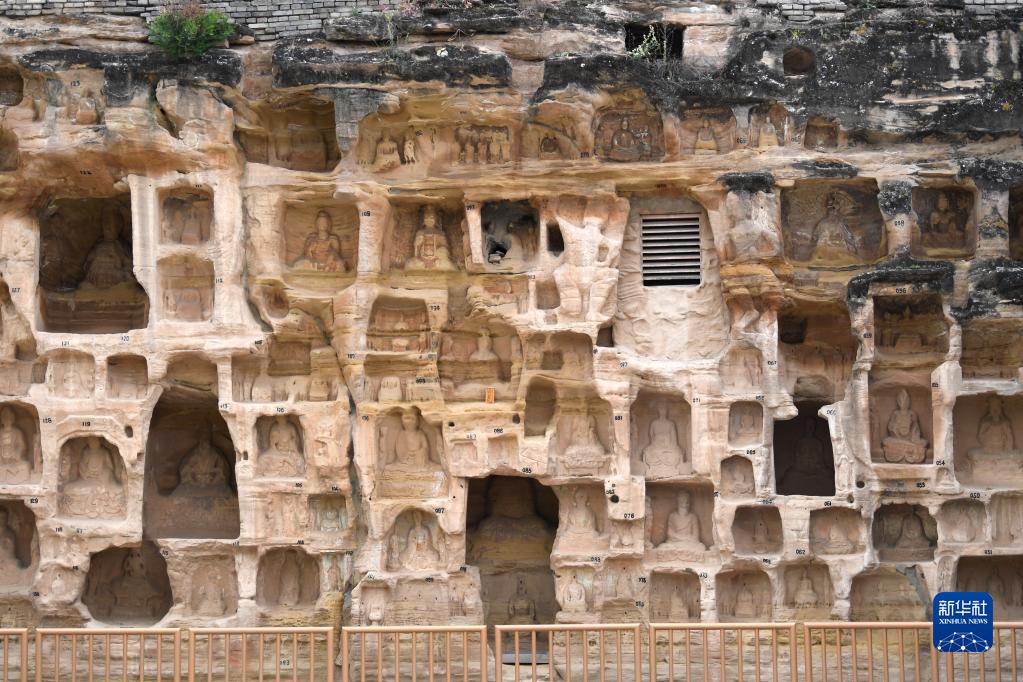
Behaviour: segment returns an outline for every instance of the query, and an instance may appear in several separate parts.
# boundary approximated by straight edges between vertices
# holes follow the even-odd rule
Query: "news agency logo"
[[[990,594],[985,592],[943,592],[936,595],[933,602],[933,647],[940,652],[948,652],[981,653],[989,650],[993,642],[993,600]]]

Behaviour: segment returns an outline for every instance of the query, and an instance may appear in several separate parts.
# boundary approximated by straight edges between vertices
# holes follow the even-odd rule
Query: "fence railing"
[[[334,627],[267,627],[263,628],[191,628],[188,640],[187,682],[248,682],[252,680],[256,682],[290,680],[294,682],[334,682]]]
[[[992,649],[985,653],[939,653],[932,648],[930,622],[812,622],[801,625],[732,623],[500,625],[490,632],[486,626],[416,627],[371,626],[336,629],[329,627],[264,628],[64,628],[0,629],[0,682],[269,682],[333,682],[338,667],[343,682],[746,682],[1023,682],[1023,623],[996,623]],[[340,655],[336,656],[335,637],[340,635]]]
[[[61,628],[40,628],[35,631],[35,682],[55,682],[62,679],[95,681],[130,680],[141,682],[149,680],[179,682],[181,675],[181,631],[175,628],[101,629]]]
[[[731,624],[694,623],[690,624],[651,624],[648,629],[649,682],[684,680],[688,682],[779,682],[783,680],[794,682],[797,678],[798,662],[795,624]]]
[[[405,627],[369,626],[341,628],[341,662],[342,682],[399,682],[403,680],[435,682],[487,682],[487,627],[481,626],[439,626]]]
[[[497,625],[494,632],[495,682],[505,682],[507,671],[514,682],[521,682],[524,671],[531,682],[544,678],[551,681],[560,678],[567,682],[609,682],[636,682],[642,677],[641,628],[640,624],[563,624],[559,625]]]
[[[0,682],[28,682],[28,650],[29,637],[28,630],[24,628],[0,628]]]

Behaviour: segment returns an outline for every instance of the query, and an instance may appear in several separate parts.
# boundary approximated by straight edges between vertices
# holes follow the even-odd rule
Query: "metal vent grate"
[[[701,280],[700,214],[648,214],[641,216],[642,262],[643,283],[647,286],[698,285]]]

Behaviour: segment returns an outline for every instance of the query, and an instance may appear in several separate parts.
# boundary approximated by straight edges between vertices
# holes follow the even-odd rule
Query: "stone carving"
[[[0,409],[0,484],[15,484],[27,482],[33,476],[34,456],[24,430],[18,424],[18,415],[13,407],[3,405]]]
[[[716,580],[717,606],[719,618],[724,621],[744,621],[767,622],[771,617],[772,591],[768,577],[760,571],[750,572],[729,572],[718,573]]]
[[[782,191],[782,218],[785,225],[786,254],[794,260],[822,266],[841,266],[872,261],[881,255],[883,243],[882,218],[877,204],[876,188],[864,185],[844,185],[816,183],[808,181]]]
[[[262,476],[284,478],[301,477],[305,469],[305,458],[301,430],[296,415],[278,415],[272,418],[268,417],[260,418],[257,429],[261,434],[262,448],[257,461],[257,468]]]
[[[812,117],[805,124],[803,135],[804,148],[820,151],[835,150],[839,146],[842,131],[837,123],[821,117]]]
[[[414,498],[438,494],[445,481],[436,436],[428,431],[417,408],[410,408],[403,411],[392,411],[380,421],[377,434],[379,460],[381,468],[380,483],[382,493],[389,496]]]
[[[560,592],[559,601],[563,613],[558,615],[571,617],[586,612],[590,609],[588,590],[580,580],[578,572],[572,572]]]
[[[608,458],[609,452],[604,443],[602,432],[606,433],[606,424],[602,426],[598,421],[598,413],[586,412],[577,414],[565,414],[558,419],[557,433],[552,445],[556,457],[565,473],[581,475],[586,474],[596,475],[605,468]],[[602,421],[606,420],[607,416],[601,413]]]
[[[163,280],[164,299],[163,304],[167,317],[187,322],[199,322],[208,320],[212,317],[214,305],[214,272],[212,264],[208,261],[192,258],[174,258],[161,261],[159,267]]]
[[[874,516],[873,533],[873,541],[881,559],[887,561],[904,561],[927,560],[932,559],[937,539],[937,527],[935,521],[925,509],[911,505],[894,504],[882,506]]]
[[[998,487],[1015,486],[1023,476],[1023,461],[1017,446],[1014,422],[1017,417],[1017,402],[1015,398],[1004,398],[994,395],[981,396],[963,396],[957,401],[954,422],[955,426],[956,472],[961,479],[970,483]],[[965,451],[965,461],[960,461],[959,454]],[[1013,410],[1012,416],[1007,412],[1010,405]],[[975,424],[974,431],[969,427]]]
[[[691,471],[690,444],[690,410],[687,402],[673,397],[640,393],[632,408],[631,421],[633,428],[632,443],[634,450],[639,452],[639,460],[633,463],[633,473],[645,473],[647,478],[660,478],[684,475]]]
[[[145,357],[129,355],[111,356],[107,364],[107,397],[112,399],[137,400],[145,398],[149,391],[148,365]]]
[[[512,131],[507,126],[484,126],[474,125],[455,128],[456,152],[455,162],[462,165],[489,164],[501,164],[508,163],[514,160],[512,148]]]
[[[452,260],[442,220],[436,207],[429,205],[423,207],[421,225],[415,232],[412,248],[412,254],[405,263],[405,270],[454,270],[455,266]]]
[[[853,619],[863,621],[888,621],[904,618],[911,618],[916,621],[924,619],[926,609],[914,587],[907,577],[899,573],[882,572],[874,574],[858,575],[853,579],[850,593],[851,613]]]
[[[125,512],[124,465],[116,451],[109,443],[97,436],[71,439],[62,447],[58,505],[62,515],[92,519],[104,519],[122,517]]]
[[[936,296],[907,297],[903,296],[883,297],[875,297],[874,310],[877,349],[886,356],[911,355],[921,358],[922,354],[929,353],[943,354],[948,351],[949,333],[940,298]]]
[[[732,456],[722,461],[721,468],[721,487],[724,494],[735,498],[751,497],[755,495],[755,482],[752,463],[746,457]]]
[[[785,107],[777,104],[759,105],[750,110],[749,121],[749,146],[761,150],[765,150],[786,145],[789,141],[792,134],[792,122]]]
[[[23,590],[32,581],[38,561],[38,539],[35,526],[35,516],[23,503],[14,501],[0,502],[0,592],[11,590]]]
[[[303,245],[301,255],[291,263],[291,267],[305,269],[330,272],[345,272],[345,265],[341,255],[341,247],[339,238],[334,234],[332,218],[329,212],[322,210],[317,213],[313,230],[307,236]]]
[[[939,520],[941,524],[939,538],[945,544],[951,543],[968,544],[984,540],[985,512],[983,504],[972,501],[963,500],[948,502],[942,506]]]
[[[729,444],[733,447],[744,447],[758,445],[763,441],[763,408],[761,404],[756,402],[739,402],[733,404],[730,409],[729,422]]]
[[[208,191],[195,192],[188,190],[178,190],[164,197],[162,208],[162,237],[167,241],[187,246],[198,246],[206,243],[211,238],[212,211],[212,197]]]
[[[388,544],[389,548],[387,562],[387,569],[393,571],[436,571],[440,569],[440,555],[438,551],[441,541],[436,523],[431,517],[429,526],[425,522],[426,513],[419,510],[413,510],[407,513],[408,519],[402,524],[396,523]],[[401,532],[407,524],[408,531],[402,536]]]
[[[711,542],[710,529],[705,529],[701,517],[708,511],[708,501],[700,488],[692,487],[657,486],[649,488],[647,502],[649,508],[644,516],[648,525],[648,548],[653,547],[659,560],[684,559],[698,559],[703,556]]]
[[[739,507],[736,511],[732,527],[732,532],[736,553],[756,555],[773,554],[781,552],[783,547],[783,535],[781,518],[777,507],[762,505],[754,507],[748,506]]]
[[[893,463],[906,463],[915,464],[924,462],[928,454],[928,441],[922,437],[919,417],[912,408],[910,394],[903,388],[897,395],[896,400],[897,407],[891,414],[887,423],[887,434],[882,440],[882,445],[885,461]]]
[[[931,189],[918,187],[913,190],[913,207],[918,219],[917,224],[919,235],[913,250],[922,255],[960,255],[972,249],[972,233],[975,228],[973,221],[974,195],[968,191],[952,188]]]
[[[664,154],[661,117],[657,112],[650,110],[610,110],[598,113],[595,120],[594,141],[594,154],[602,160],[621,162],[654,161],[660,159]]]
[[[812,510],[810,520],[810,536],[811,548],[814,554],[823,555],[839,555],[854,554],[863,551],[861,530],[862,520],[859,514],[853,509],[830,508],[826,509]]]
[[[502,271],[521,271],[536,257],[539,233],[537,212],[528,202],[522,201],[487,202],[483,205],[481,213],[482,241],[483,254],[486,261],[492,268]]]
[[[798,406],[800,413],[791,424],[776,421],[774,443],[776,487],[778,493],[784,495],[811,495],[830,496],[835,494],[834,460],[830,438],[827,434],[826,424],[816,416],[817,403],[807,404],[801,402]]]
[[[956,568],[956,589],[962,591],[982,591],[990,593],[997,609],[1008,617],[1017,618],[1023,611],[1023,594],[1020,589],[1023,584],[1023,567],[1017,557],[986,557],[961,557]]]
[[[736,121],[730,109],[691,110],[685,113],[682,123],[682,146],[686,153],[697,155],[713,155],[730,152],[735,147],[736,129]]]
[[[269,550],[260,557],[257,584],[256,602],[262,608],[268,610],[276,609],[307,608],[317,601],[320,591],[320,564],[318,560],[303,551],[291,548]]]
[[[152,624],[159,620],[170,609],[172,597],[165,563],[154,545],[146,543],[140,546],[108,549],[92,556],[82,600],[95,619],[120,624]]]
[[[1020,525],[1023,520],[1023,497],[1010,494],[999,494],[992,497],[990,505],[990,511],[992,527],[992,538],[996,546],[1010,547],[1015,546],[1023,540],[1023,526]]]

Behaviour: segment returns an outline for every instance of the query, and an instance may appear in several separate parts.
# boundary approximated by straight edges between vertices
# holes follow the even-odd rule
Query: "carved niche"
[[[992,496],[990,504],[990,511],[993,545],[1000,547],[1018,547],[1023,540],[1023,496],[1014,494],[997,494]]]
[[[213,196],[208,188],[183,188],[170,191],[163,196],[161,214],[162,238],[165,242],[187,246],[201,246],[211,239],[213,216]]]
[[[440,204],[421,204],[401,203],[394,206],[388,239],[383,243],[382,262],[384,270],[399,271],[418,274],[443,273],[463,269],[465,261],[464,226],[464,206],[452,203]]]
[[[858,621],[922,621],[926,619],[927,608],[913,584],[906,575],[892,571],[881,571],[874,573],[857,575],[853,578],[850,593],[851,611],[852,619]],[[927,595],[928,602],[931,597]]]
[[[108,198],[70,199],[60,198],[51,200],[39,215],[41,242],[39,268],[40,308],[44,331],[82,333],[113,333],[146,327],[149,309],[148,297],[136,279],[133,270],[130,196],[122,195]]]
[[[699,622],[701,618],[701,586],[698,576],[690,570],[677,573],[655,572],[650,576],[650,618],[652,622],[674,623]]]
[[[50,356],[47,364],[46,379],[51,395],[61,398],[70,399],[91,399],[94,390],[95,362],[92,356],[87,354],[69,351],[60,351]]]
[[[523,272],[534,262],[538,255],[539,239],[539,221],[538,212],[529,201],[498,200],[486,202],[482,205],[481,214],[482,248],[484,260],[489,270],[501,272]]]
[[[712,109],[696,109],[685,112],[681,124],[681,145],[684,153],[697,156],[729,153],[734,149],[736,137],[736,120],[731,110],[727,108],[714,108]]]
[[[342,381],[336,353],[329,347],[310,349],[308,344],[273,342],[267,357],[236,356],[232,361],[232,392],[235,400],[242,402],[285,402],[290,400],[320,402],[336,400],[339,394],[343,395]]]
[[[744,448],[757,446],[763,443],[764,412],[762,403],[754,401],[740,401],[730,405],[728,431],[729,446],[735,448]]]
[[[33,365],[37,356],[35,339],[28,322],[15,306],[7,283],[0,277],[0,395],[24,395],[33,379]]]
[[[397,516],[384,544],[385,555],[383,565],[388,572],[443,572],[447,562],[445,538],[435,515],[420,509],[408,509]]]
[[[209,320],[213,317],[215,292],[214,281],[214,267],[210,261],[190,256],[171,256],[160,261],[157,266],[161,282],[163,311],[166,318],[183,322],[200,322]]]
[[[1017,556],[981,557],[969,556],[959,558],[956,567],[956,589],[962,591],[971,591],[988,592],[993,597],[995,612],[1002,618],[1016,620],[1023,616],[1023,557]]]
[[[875,182],[841,183],[810,180],[796,182],[794,187],[782,190],[782,215],[786,254],[791,260],[815,266],[844,266],[868,263],[881,257],[885,250],[884,224],[877,201],[878,188]]]
[[[188,575],[189,590],[187,602],[189,614],[207,618],[222,618],[236,614],[238,606],[238,584],[234,558],[229,556],[202,558],[189,566]]]
[[[381,494],[388,497],[416,499],[434,497],[442,493],[446,479],[443,467],[443,442],[438,428],[424,419],[418,407],[403,409],[393,409],[379,418],[376,429],[376,459],[378,470],[378,484]]]
[[[774,422],[774,465],[776,492],[781,495],[831,496],[835,494],[835,465],[832,444],[827,422],[816,415],[822,403],[797,402],[798,414],[794,419]]]
[[[149,389],[148,366],[146,357],[126,354],[109,356],[107,363],[107,397],[112,399],[131,400],[140,400],[146,398]]]
[[[151,625],[161,620],[171,607],[173,598],[167,572],[167,566],[156,545],[145,541],[141,546],[115,547],[92,555],[82,599],[93,618],[103,622],[131,625]]]
[[[301,607],[306,608],[316,603],[320,593],[320,563],[316,558],[297,548],[273,548],[261,555],[258,563],[256,603],[263,609],[285,609]]]
[[[744,570],[729,570],[718,573],[715,579],[716,587],[716,600],[719,619],[724,622],[769,622],[772,616],[772,589],[769,577],[761,570]]]
[[[229,431],[213,400],[201,401],[169,391],[162,395],[154,410],[147,443],[145,466],[146,472],[143,496],[143,531],[147,538],[237,538],[240,527],[237,485],[234,474],[235,452]]]
[[[833,600],[833,588],[828,566],[820,563],[795,564],[787,567],[783,574],[786,604],[790,608],[794,609],[801,618],[828,617]]]
[[[507,401],[515,399],[522,362],[521,344],[515,329],[506,325],[492,322],[485,326],[463,325],[445,332],[441,336],[441,351],[437,367],[445,400],[452,401],[483,402]]]
[[[42,454],[39,433],[39,416],[34,406],[21,403],[0,403],[0,487],[12,485],[33,483],[39,481],[42,465]]]
[[[871,376],[870,397],[871,444],[873,461],[879,463],[905,465],[923,464],[933,461],[931,392],[928,384],[923,385],[897,386],[877,379],[873,371]]]
[[[298,415],[292,414],[279,414],[272,416],[262,416],[256,420],[256,430],[259,453],[256,463],[256,470],[259,476],[267,478],[300,478],[305,475],[306,463],[303,428]]]
[[[957,480],[967,485],[1002,488],[1023,486],[1023,468],[1019,465],[1023,458],[1023,450],[1017,437],[1023,438],[1023,396],[1001,396],[992,394],[957,396],[953,415],[955,467]]]
[[[964,379],[982,378],[1015,379],[1018,375],[1020,366],[1023,366],[1023,345],[1018,342],[1019,333],[1012,319],[988,319],[976,318],[962,322],[962,348],[960,362]]]
[[[599,476],[607,474],[613,452],[613,431],[611,423],[611,409],[607,402],[598,398],[590,397],[571,403],[559,402],[555,433],[550,444],[550,456],[561,474],[575,476]]]
[[[853,509],[831,507],[811,510],[809,530],[811,552],[816,555],[845,555],[858,554],[864,552],[863,529],[863,519],[859,512]]]
[[[818,151],[834,151],[844,142],[845,135],[838,122],[824,117],[815,116],[808,119],[803,128],[803,147]]]
[[[966,544],[986,542],[987,538],[986,525],[986,511],[983,503],[977,500],[953,500],[942,505],[938,518],[940,534],[940,539],[943,544]]]
[[[736,509],[732,526],[732,534],[736,553],[757,556],[780,553],[783,549],[784,537],[780,513],[777,507],[764,505],[741,506]]]
[[[327,288],[336,287],[343,276],[355,272],[357,265],[359,233],[359,217],[357,206],[342,204],[319,204],[312,202],[292,202],[285,207],[283,228],[284,248],[281,258],[289,271],[285,278],[289,284],[314,288]]]
[[[0,504],[0,594],[11,592],[22,595],[33,581],[39,561],[39,542],[34,515],[23,502],[16,500],[2,500]]]
[[[602,490],[592,485],[585,486],[558,487],[560,518],[554,552],[562,556],[588,555],[606,548],[608,544],[608,522]]]
[[[874,296],[874,331],[875,347],[882,360],[911,357],[923,362],[932,355],[936,361],[949,350],[949,331],[943,308],[941,297],[936,295],[915,296]]]
[[[434,350],[434,336],[431,332],[425,301],[418,299],[404,299],[385,297],[375,299],[372,307],[367,335],[368,349],[373,352],[424,353]]]
[[[736,455],[724,459],[721,464],[721,491],[724,496],[735,498],[747,498],[755,496],[756,490],[753,466],[752,462],[746,457]]]
[[[641,104],[631,106],[613,107],[598,111],[594,119],[594,155],[602,161],[628,162],[659,161],[664,155],[663,123],[660,113],[651,107]]]
[[[494,165],[510,163],[518,159],[515,130],[505,125],[480,125],[463,125],[453,129],[454,141],[452,148],[452,162],[461,165]]]
[[[929,561],[933,558],[938,536],[938,531],[936,522],[926,509],[918,505],[902,504],[882,505],[874,515],[872,533],[873,543],[881,560],[895,562],[920,561]]]
[[[530,478],[494,476],[483,479],[470,479],[467,506],[467,562],[479,568],[487,624],[511,624],[524,625],[553,622],[557,608],[553,576],[550,568],[552,550],[559,518],[558,499],[551,489]]]
[[[764,150],[787,145],[793,136],[793,123],[786,108],[779,103],[757,105],[750,110],[749,117],[749,132],[748,145],[755,149]]]
[[[713,492],[710,486],[695,484],[676,485],[657,484],[648,486],[645,519],[645,543],[648,551],[653,550],[653,555],[658,561],[695,560],[699,561],[706,558],[706,550],[715,544],[714,532],[712,523],[714,504]]]
[[[912,193],[912,203],[917,222],[913,237],[913,253],[920,256],[941,257],[969,256],[973,251],[976,238],[976,222],[974,218],[974,193],[968,190],[954,187],[927,188],[915,187]]]
[[[525,437],[545,436],[553,420],[557,404],[557,389],[553,382],[540,378],[533,378],[529,383],[526,393],[524,416],[524,433]]]
[[[692,472],[691,412],[688,401],[681,397],[641,390],[632,405],[630,419],[631,431],[632,473],[651,479],[684,476]]]
[[[547,101],[538,105],[535,115],[529,119],[523,141],[524,149],[524,156],[546,161],[573,160],[590,156],[589,141],[582,138],[588,137],[589,127],[579,112],[565,103],[554,101]]]
[[[75,437],[65,442],[61,448],[58,490],[58,508],[61,516],[87,519],[116,519],[124,517],[126,511],[125,480],[125,466],[117,448],[99,436]]]
[[[240,144],[247,160],[252,163],[261,163],[298,171],[329,172],[337,165],[340,156],[335,129],[334,103],[313,97],[303,96],[286,100],[277,101],[263,111],[250,110],[247,116],[236,116],[236,125]]]

